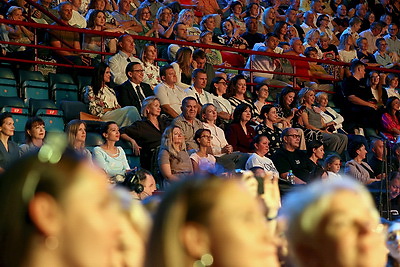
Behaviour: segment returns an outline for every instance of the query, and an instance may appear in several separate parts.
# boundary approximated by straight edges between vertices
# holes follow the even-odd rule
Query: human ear
[[[195,260],[199,259],[206,253],[210,253],[210,243],[209,234],[205,227],[197,223],[186,223],[182,228],[180,232],[180,237],[183,245],[189,257]]]
[[[46,193],[37,193],[29,203],[28,208],[29,217],[37,229],[42,234],[47,237],[57,235],[60,229],[60,212],[59,205],[53,197]]]

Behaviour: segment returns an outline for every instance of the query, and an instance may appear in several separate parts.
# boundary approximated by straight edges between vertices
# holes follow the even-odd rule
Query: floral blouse
[[[107,85],[100,89],[99,94],[95,95],[94,96],[93,90],[91,86],[87,86],[86,90],[87,96],[87,98],[89,102],[89,112],[93,115],[100,117],[101,117],[107,112],[103,109],[113,109],[120,108],[120,107],[117,100],[115,92],[111,87],[110,89]]]
[[[160,83],[161,83],[161,81],[159,73],[159,66],[149,63],[143,62],[144,72],[145,75],[144,76],[143,82],[149,84],[154,90],[154,87]]]

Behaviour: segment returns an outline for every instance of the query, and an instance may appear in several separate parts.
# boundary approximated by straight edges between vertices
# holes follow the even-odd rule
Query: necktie
[[[144,96],[142,95],[140,86],[138,84],[136,87],[136,93],[140,102],[141,105],[142,103],[143,99],[144,101]]]

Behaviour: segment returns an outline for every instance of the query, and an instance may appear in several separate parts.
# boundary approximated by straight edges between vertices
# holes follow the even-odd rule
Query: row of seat
[[[16,97],[18,96],[24,99],[53,99],[58,105],[62,100],[76,101],[80,99],[80,93],[83,87],[91,83],[91,77],[87,76],[78,76],[76,83],[70,74],[60,74],[50,73],[47,80],[41,72],[35,71],[19,70],[16,76],[10,68],[0,67],[0,97]]]

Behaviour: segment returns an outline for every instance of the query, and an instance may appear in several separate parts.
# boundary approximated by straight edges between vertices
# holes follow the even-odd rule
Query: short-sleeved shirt
[[[309,159],[307,158],[305,153],[299,150],[296,150],[292,152],[286,150],[282,148],[277,150],[277,151],[271,158],[275,166],[280,174],[285,173],[291,170],[295,176],[306,182],[310,182],[309,176],[311,169],[309,165]]]
[[[343,87],[345,97],[348,97],[352,95],[356,96],[365,101],[369,101],[374,98],[372,94],[371,90],[368,89],[364,81],[365,80],[358,80],[352,76],[345,80]]]
[[[278,172],[272,160],[264,156],[260,156],[256,153],[253,153],[248,159],[245,165],[246,170],[248,170],[254,167],[260,167],[264,169],[264,171],[267,171]]]
[[[189,158],[198,164],[200,169],[203,170],[213,170],[215,167],[216,160],[214,156],[210,154],[207,155],[207,157],[201,157],[196,153],[192,153]]]
[[[164,105],[170,105],[170,106],[176,113],[180,114],[181,112],[181,104],[183,99],[187,96],[186,92],[182,89],[176,86],[173,87],[175,88],[170,88],[167,84],[163,83],[159,83],[154,89],[154,92],[156,96],[160,99],[161,106]]]
[[[182,151],[178,152],[178,158],[172,157],[168,151],[164,149],[162,149],[159,154],[159,165],[166,164],[170,165],[171,173],[176,175],[183,174],[181,175],[187,174],[191,174],[193,171],[191,161],[187,152],[186,151]]]

